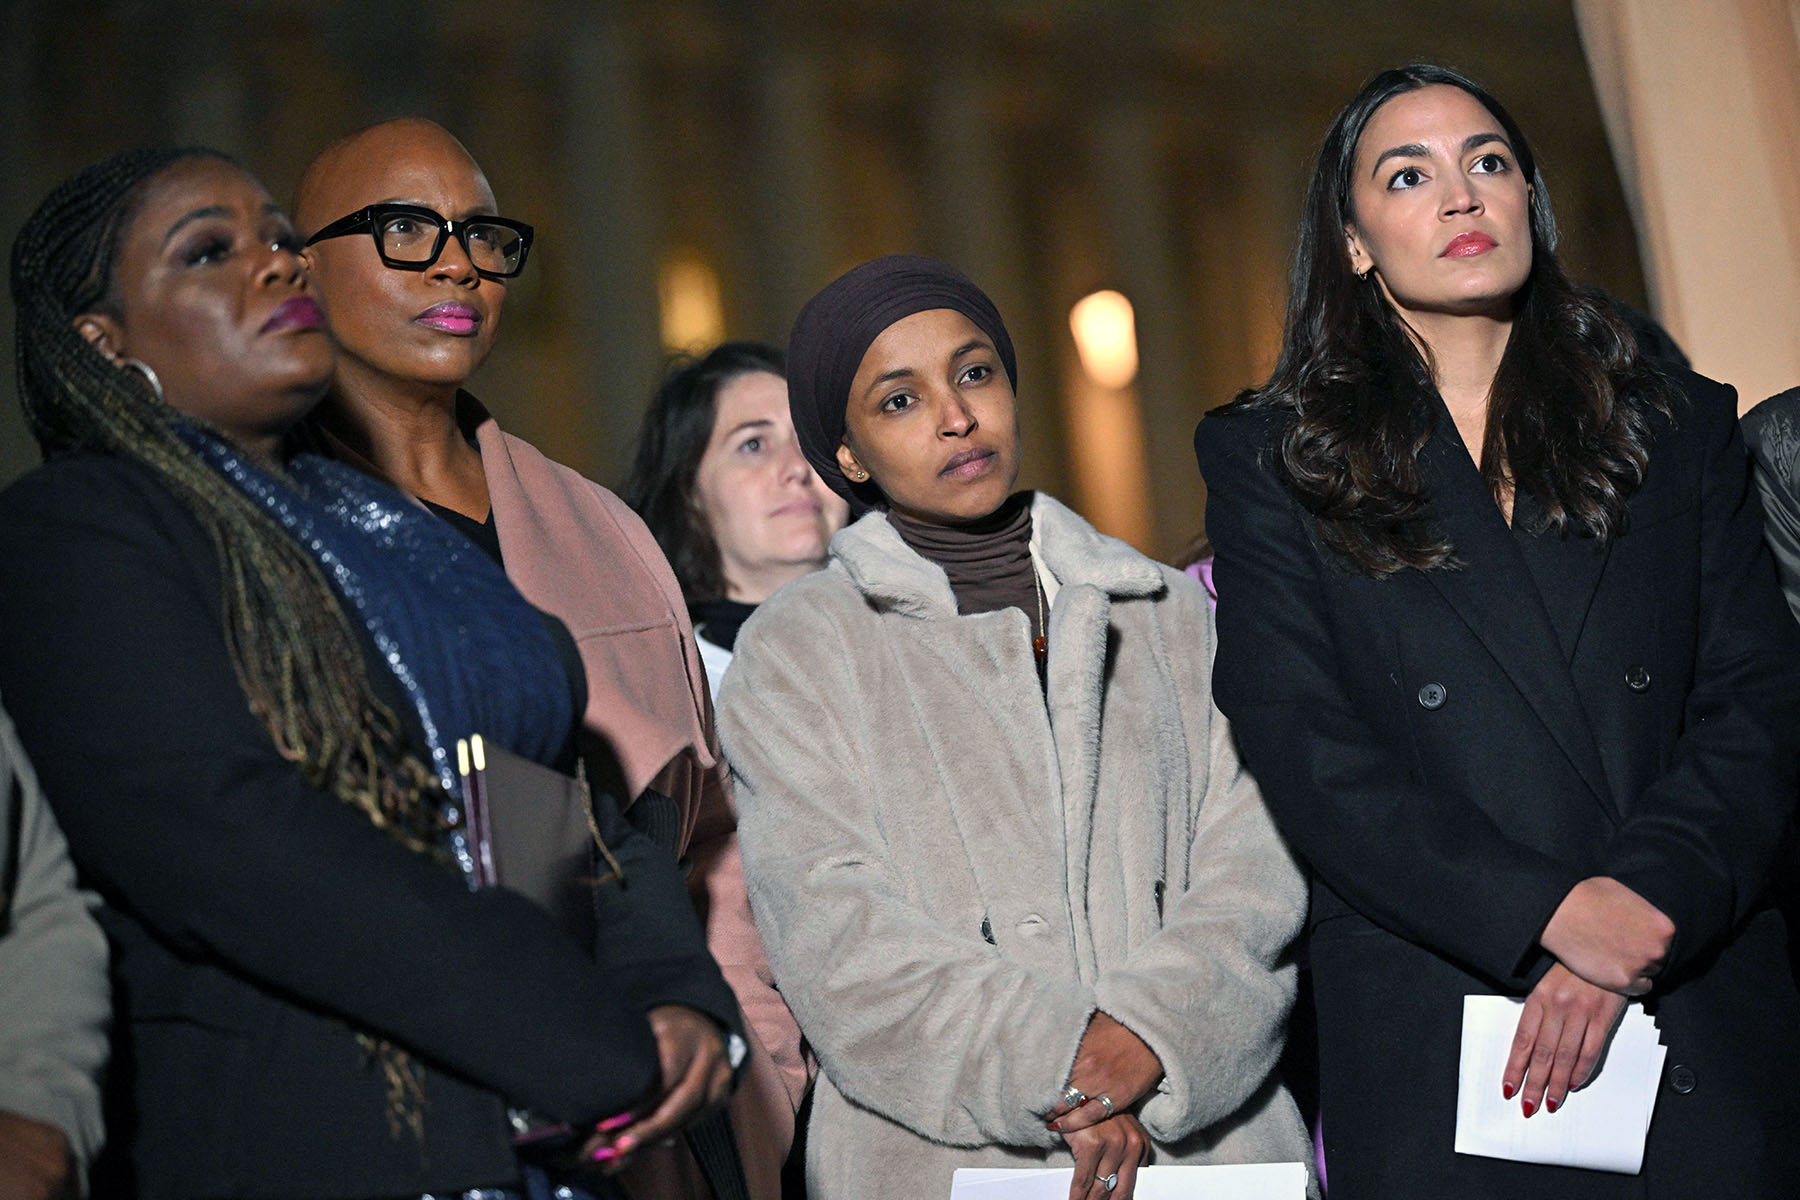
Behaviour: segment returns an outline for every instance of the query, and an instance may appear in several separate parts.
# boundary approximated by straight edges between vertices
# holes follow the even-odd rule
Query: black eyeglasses
[[[402,204],[373,204],[326,225],[308,239],[305,245],[369,230],[384,265],[394,269],[424,271],[437,261],[451,235],[456,237],[479,275],[493,280],[515,276],[522,270],[535,232],[530,224],[500,217],[481,217],[455,222],[426,207]]]

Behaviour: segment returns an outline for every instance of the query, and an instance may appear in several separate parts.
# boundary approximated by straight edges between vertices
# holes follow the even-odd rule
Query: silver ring
[[[1096,1176],[1096,1181],[1102,1184],[1106,1192],[1110,1193],[1116,1188],[1118,1180],[1118,1175],[1116,1171],[1105,1176]]]
[[[1113,1118],[1115,1111],[1115,1106],[1108,1095],[1101,1093],[1091,1098],[1105,1107],[1107,1119]]]
[[[1071,1109],[1078,1108],[1086,1102],[1088,1098],[1085,1093],[1071,1083],[1066,1084],[1061,1094],[1062,1101]]]

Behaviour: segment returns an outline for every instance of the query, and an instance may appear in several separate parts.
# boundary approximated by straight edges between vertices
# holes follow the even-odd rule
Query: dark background
[[[311,3],[300,0],[5,0],[0,26],[10,147],[0,181],[0,223],[8,238],[54,182],[121,146],[199,140],[237,154],[285,201],[304,162],[330,139],[377,119],[411,112],[436,118],[464,140],[485,168],[506,213],[535,223],[540,237],[526,274],[511,290],[498,349],[474,387],[511,429],[607,484],[617,484],[665,353],[657,284],[678,267],[716,282],[721,332],[782,342],[798,304],[840,270],[881,252],[918,251],[952,259],[994,295],[1019,346],[1027,433],[1025,484],[1047,487],[1159,555],[1174,555],[1200,526],[1203,497],[1188,441],[1199,413],[1267,373],[1279,339],[1285,264],[1309,159],[1332,113],[1373,70],[1415,59],[1439,60],[1474,74],[1509,106],[1536,144],[1565,232],[1565,255],[1577,275],[1644,305],[1638,253],[1568,4],[1541,0],[1255,3],[1244,0],[882,0],[608,3],[567,0]],[[1083,380],[1068,327],[1070,304],[1098,286],[1119,288],[1135,302],[1142,369],[1131,389],[1107,394]],[[0,481],[35,463],[8,371],[0,404]],[[1115,462],[1140,454],[1148,491]],[[10,346],[10,303],[0,311]]]

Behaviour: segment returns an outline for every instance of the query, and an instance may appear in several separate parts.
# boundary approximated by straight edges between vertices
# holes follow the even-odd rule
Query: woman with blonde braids
[[[20,397],[48,462],[0,495],[0,680],[84,880],[104,897],[120,1005],[111,1116],[116,1161],[95,1189],[145,1197],[548,1196],[548,1177],[519,1165],[513,1136],[524,1111],[571,1127],[578,1152],[605,1163],[722,1097],[729,1080],[722,1046],[738,1015],[695,925],[672,925],[680,881],[601,803],[595,817],[632,879],[629,902],[603,892],[597,947],[576,946],[548,914],[514,892],[470,887],[454,740],[475,731],[518,756],[565,768],[582,697],[567,632],[532,609],[476,549],[393,491],[334,463],[287,451],[287,434],[329,385],[333,353],[289,224],[253,177],[209,150],[123,153],[56,189],[19,233],[12,259]],[[653,1022],[702,1022],[711,1041],[674,1087],[664,1086]]]

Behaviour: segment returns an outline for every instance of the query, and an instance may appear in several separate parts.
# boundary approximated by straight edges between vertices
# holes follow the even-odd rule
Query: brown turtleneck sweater
[[[923,523],[889,510],[887,519],[908,546],[946,572],[960,614],[975,614],[1016,607],[1027,615],[1035,642],[1045,636],[1041,610],[1041,595],[1030,551],[1032,492],[1015,493],[991,514],[970,523],[953,526]]]

